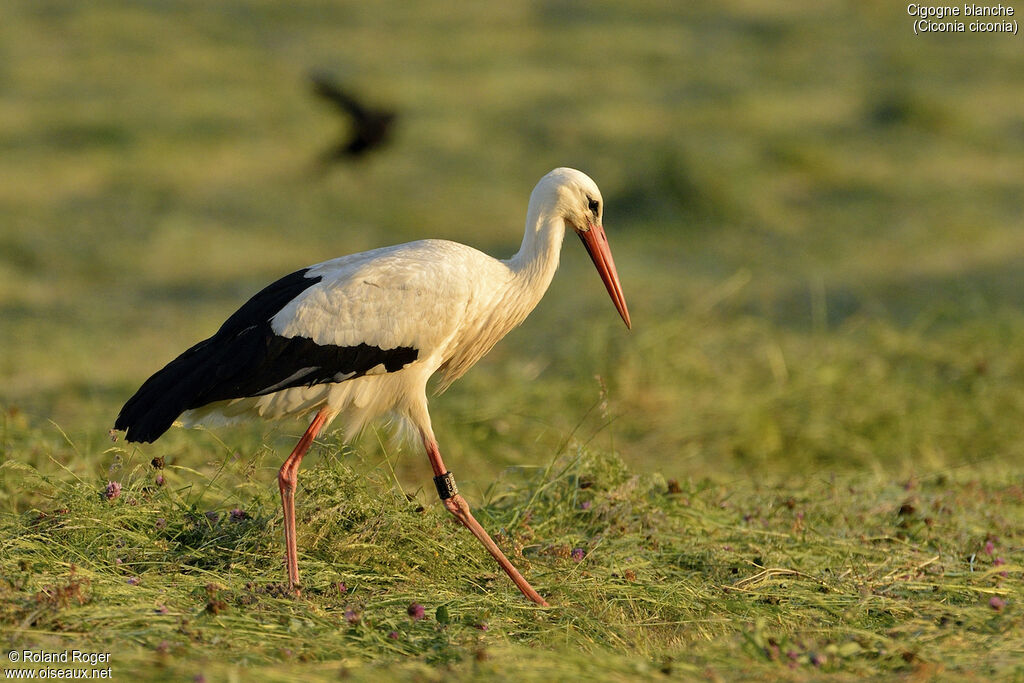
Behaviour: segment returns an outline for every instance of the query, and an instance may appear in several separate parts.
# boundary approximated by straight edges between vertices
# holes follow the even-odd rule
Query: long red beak
[[[577,232],[601,277],[616,308],[627,327],[631,329],[630,317],[607,239],[602,225],[590,223],[590,230],[585,232],[579,231]]]

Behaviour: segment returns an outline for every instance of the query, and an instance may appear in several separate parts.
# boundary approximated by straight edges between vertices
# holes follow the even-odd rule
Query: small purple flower
[[[825,655],[817,653],[811,653],[810,658],[810,662],[816,667],[820,667],[826,663],[827,659]]]
[[[989,602],[989,606],[996,611],[1000,611],[1006,606],[1006,602],[1002,599],[997,596],[993,596]]]
[[[347,586],[343,582],[339,581],[336,585],[339,594],[343,595],[348,592]]]
[[[215,524],[219,521],[220,517],[219,513],[215,511],[209,511],[205,513],[206,518],[213,524]]]
[[[397,631],[391,631],[388,636],[390,639],[397,640],[399,639],[399,635]]]
[[[483,631],[487,631],[489,627],[487,623],[483,622],[476,624],[476,628],[479,630]]]
[[[162,487],[164,485],[165,481],[164,476],[161,474],[156,476],[155,482],[158,487]]]
[[[119,497],[121,493],[122,487],[120,483],[115,481],[109,481],[104,491],[104,496],[109,500],[113,500]]]
[[[415,622],[423,618],[425,613],[425,610],[423,606],[417,603],[411,603],[407,609],[407,613]]]
[[[576,562],[581,562],[585,556],[585,552],[583,548],[577,547],[572,550],[571,555],[572,559]]]
[[[994,551],[995,546],[993,540],[989,540],[985,542],[984,551],[986,555],[992,555]]]
[[[127,581],[128,584],[134,586],[139,585],[140,581],[140,577],[134,576],[136,577],[130,577]]]
[[[358,613],[350,608],[345,610],[344,617],[348,623],[354,625],[359,623],[360,617]]]
[[[592,504],[591,501],[584,501],[580,503],[580,509],[586,511],[584,510],[589,510]]]
[[[155,523],[155,528],[159,530],[167,528],[167,522],[165,518],[158,518]]]
[[[239,522],[246,519],[250,519],[250,515],[245,511],[239,508],[236,508],[231,510],[229,514],[231,521],[235,522]]]

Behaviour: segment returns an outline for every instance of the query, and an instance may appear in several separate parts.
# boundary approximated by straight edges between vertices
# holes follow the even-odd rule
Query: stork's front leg
[[[280,469],[278,477],[283,509],[287,569],[289,581],[289,588],[297,594],[300,592],[297,559],[297,549],[294,504],[294,496],[297,485],[297,472],[304,456],[330,415],[328,408],[323,408],[317,414],[310,425]]]
[[[526,580],[507,558],[486,531],[472,515],[468,504],[463,497],[459,494],[452,475],[444,466],[436,441],[424,435],[424,443],[435,474],[435,482],[438,492],[448,511],[466,527],[485,547],[525,596],[539,605],[548,606],[548,604]]]

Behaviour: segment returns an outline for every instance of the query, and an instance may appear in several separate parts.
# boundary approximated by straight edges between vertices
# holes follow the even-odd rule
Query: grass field
[[[486,4],[295,2],[68,3],[12,0],[0,25],[0,628],[3,650],[110,652],[113,678],[165,680],[352,680],[969,679],[1024,679],[1024,431],[1024,164],[1021,41],[1012,35],[914,35],[905,7],[879,2],[580,3],[558,0]],[[443,453],[481,519],[553,607],[528,605],[475,542],[436,503],[423,454],[388,444],[386,431],[367,433],[350,449],[334,434],[320,439],[298,479],[299,551],[306,591],[300,600],[282,594],[283,544],[274,474],[303,423],[260,424],[212,431],[174,430],[155,444],[137,448],[108,438],[117,409],[150,373],[205,335],[262,285],[296,268],[354,251],[426,236],[457,239],[504,258],[517,249],[529,191],[543,173],[560,164],[584,169],[604,190],[605,220],[635,326],[626,332],[581,248],[567,241],[556,282],[528,321],[430,407]],[[362,162],[318,173],[312,161],[339,133],[336,116],[308,93],[308,70],[324,69],[401,114],[393,144]]]

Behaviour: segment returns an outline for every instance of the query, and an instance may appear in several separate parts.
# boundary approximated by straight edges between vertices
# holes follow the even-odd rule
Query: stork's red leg
[[[546,602],[511,563],[488,534],[472,515],[468,504],[456,489],[453,496],[445,497],[448,493],[442,493],[439,485],[439,492],[448,511],[460,521],[485,547],[525,596],[539,605],[548,606]],[[435,441],[424,435],[424,442],[435,476],[435,481],[441,477],[447,477],[450,487],[454,489],[454,480],[446,469]]]
[[[290,588],[297,594],[299,593],[299,578],[297,560],[297,549],[295,523],[294,500],[298,470],[303,457],[326,422],[330,414],[327,408],[322,408],[316,415],[310,425],[280,469],[278,477],[283,509],[287,568]]]

